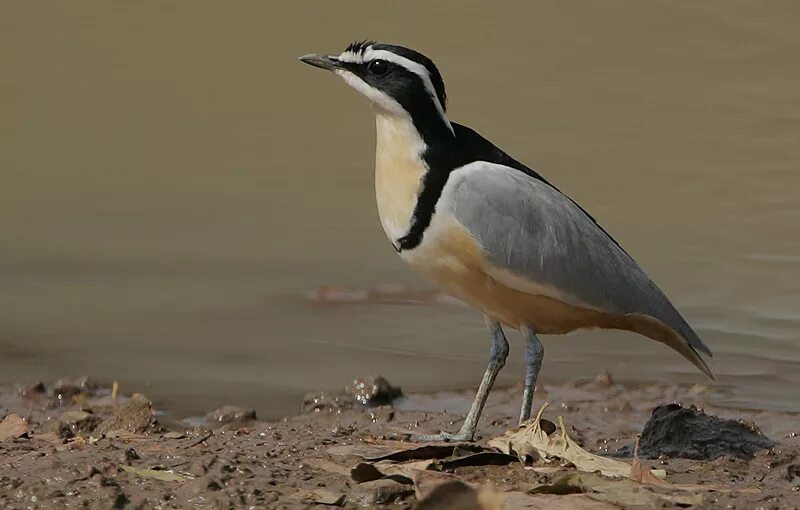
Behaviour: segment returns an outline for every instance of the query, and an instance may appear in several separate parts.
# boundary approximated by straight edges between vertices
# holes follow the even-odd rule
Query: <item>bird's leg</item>
[[[492,346],[490,350],[489,363],[470,409],[458,433],[454,434],[443,432],[439,434],[413,436],[412,439],[418,441],[473,441],[479,419],[491,389],[498,374],[505,364],[509,351],[509,346],[499,322],[486,317],[486,322],[492,336]]]
[[[544,353],[544,349],[542,344],[536,335],[532,327],[528,326],[521,329],[525,336],[526,343],[525,348],[525,359],[526,367],[525,380],[522,405],[520,415],[520,424],[530,418],[534,392]]]

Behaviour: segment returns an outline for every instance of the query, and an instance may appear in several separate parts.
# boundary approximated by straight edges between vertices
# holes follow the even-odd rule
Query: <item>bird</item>
[[[678,352],[714,382],[715,376],[700,353],[711,357],[712,353],[660,289],[626,250],[584,209],[536,171],[512,157],[472,129],[448,119],[447,97],[442,75],[431,59],[408,47],[365,40],[349,44],[340,54],[307,54],[298,59],[304,63],[332,72],[370,101],[376,120],[375,190],[380,223],[398,255],[426,279],[483,314],[491,339],[489,362],[468,413],[458,431],[415,436],[420,441],[473,441],[484,405],[510,350],[503,327],[519,330],[524,338],[525,375],[519,423],[530,420],[534,393],[545,350],[537,335],[565,334],[580,329],[628,330],[662,343]]]

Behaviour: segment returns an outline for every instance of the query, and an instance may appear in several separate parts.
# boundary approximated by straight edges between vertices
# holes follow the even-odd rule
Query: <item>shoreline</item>
[[[0,507],[27,508],[37,504],[67,508],[135,508],[143,506],[214,508],[220,506],[267,508],[309,508],[316,498],[330,506],[412,508],[425,496],[411,479],[383,478],[358,482],[350,470],[365,463],[363,448],[395,450],[419,446],[408,442],[410,434],[457,430],[462,416],[448,411],[470,401],[472,392],[413,393],[398,401],[389,384],[379,389],[374,380],[365,379],[342,392],[320,392],[305,397],[305,412],[275,421],[259,421],[253,412],[232,406],[223,407],[188,427],[160,423],[148,399],[140,395],[113,397],[111,388],[93,385],[89,380],[27,386],[23,391],[3,392],[0,433]],[[615,383],[609,375],[603,373],[597,379],[545,386],[536,395],[534,407],[550,402],[543,416],[553,424],[563,419],[571,440],[590,453],[608,456],[633,446],[655,407],[675,402],[704,409],[707,414],[751,423],[777,444],[748,458],[725,456],[707,460],[659,458],[646,461],[655,469],[664,469],[669,483],[714,486],[727,490],[698,490],[691,493],[691,506],[699,508],[766,506],[785,509],[800,506],[800,415],[793,413],[725,409],[713,404],[708,387],[655,384],[636,386]],[[525,465],[506,459],[502,465],[432,465],[423,470],[425,475],[456,478],[465,487],[489,487],[498,498],[534,497],[531,492],[576,469],[559,463]],[[488,441],[515,428],[520,390],[514,387],[495,389],[485,409],[474,447],[488,448]],[[595,504],[599,494],[596,487],[574,492]],[[8,435],[11,415],[23,420]],[[675,491],[659,489],[653,497],[666,498]],[[484,451],[483,458],[500,455]]]

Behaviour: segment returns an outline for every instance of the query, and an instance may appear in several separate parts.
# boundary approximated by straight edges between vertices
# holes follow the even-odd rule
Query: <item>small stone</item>
[[[611,387],[614,383],[612,375],[610,371],[604,370],[593,380],[592,385],[598,388],[607,388]]]
[[[156,418],[152,408],[152,403],[144,395],[136,393],[129,399],[119,406],[112,417],[106,420],[100,425],[99,430],[103,432],[118,430],[124,430],[135,433],[154,432],[160,431],[161,427]]]
[[[358,378],[345,388],[345,393],[353,397],[357,402],[369,407],[385,405],[389,405],[396,399],[402,396],[402,389],[393,386],[384,378],[380,376],[370,376],[372,377]]]

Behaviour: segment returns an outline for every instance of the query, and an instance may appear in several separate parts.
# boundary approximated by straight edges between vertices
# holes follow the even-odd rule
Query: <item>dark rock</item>
[[[657,406],[643,431],[639,443],[639,457],[653,459],[663,456],[673,458],[684,458],[700,460],[712,460],[726,455],[746,459],[751,458],[757,451],[770,448],[776,444],[764,435],[753,425],[749,425],[739,421],[720,418],[706,414],[695,407],[685,408],[678,404]],[[627,447],[617,453],[628,456],[633,453],[631,447]]]
[[[380,376],[371,376],[373,377],[360,378],[356,379],[349,385],[345,389],[346,394],[350,395],[358,402],[363,405],[371,407],[391,404],[396,399],[402,396],[402,391],[399,387],[394,387],[384,378]]]

